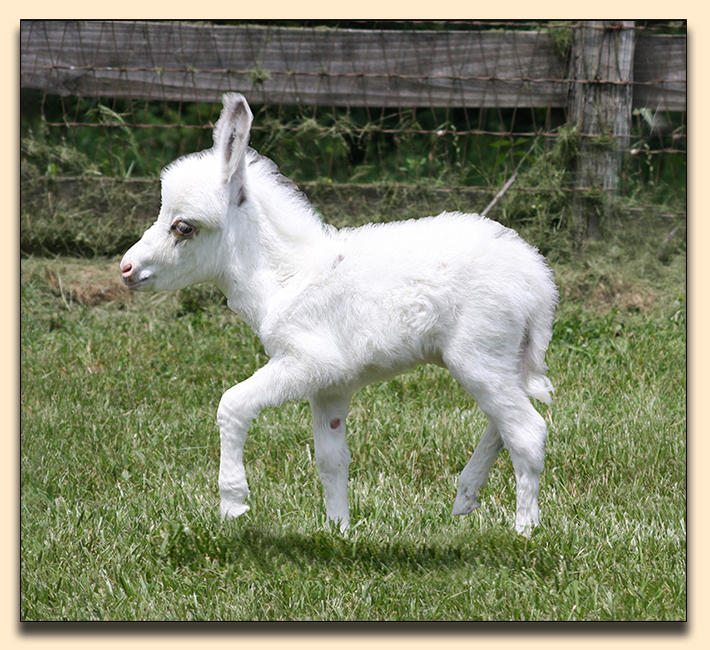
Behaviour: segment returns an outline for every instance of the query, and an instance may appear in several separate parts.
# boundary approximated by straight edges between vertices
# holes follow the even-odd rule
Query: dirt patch
[[[621,311],[647,311],[649,307],[648,301],[650,298],[643,295],[639,288],[621,281],[616,281],[608,284],[603,283],[594,289],[591,296],[591,300],[593,304],[615,308]]]
[[[604,275],[600,277],[580,277],[572,279],[562,285],[560,289],[563,298],[571,302],[577,302],[589,305],[603,311],[614,309],[621,311],[645,312],[652,308],[655,300],[654,295],[641,285],[608,275]]]
[[[118,260],[114,260],[83,262],[79,260],[67,260],[59,260],[46,261],[42,269],[36,269],[35,274],[40,276],[48,285],[53,294],[61,298],[68,306],[77,305],[95,306],[109,302],[130,300],[130,293],[120,279],[118,268]]]

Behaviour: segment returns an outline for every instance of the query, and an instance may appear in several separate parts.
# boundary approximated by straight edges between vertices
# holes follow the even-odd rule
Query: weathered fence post
[[[608,216],[619,191],[623,153],[629,146],[633,91],[633,65],[636,34],[634,21],[583,21],[574,29],[570,62],[570,90],[569,117],[571,122],[578,125],[581,141],[575,172],[575,217],[579,235],[584,238],[595,238],[599,236],[602,217]]]

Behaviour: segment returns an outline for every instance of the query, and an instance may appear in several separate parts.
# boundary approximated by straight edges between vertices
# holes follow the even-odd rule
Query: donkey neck
[[[217,284],[227,298],[229,307],[238,314],[257,332],[282,293],[311,273],[327,246],[328,234],[325,227],[312,211],[308,213],[305,206],[284,205],[270,197],[256,194],[249,197],[231,223],[232,227],[225,230],[226,264]]]

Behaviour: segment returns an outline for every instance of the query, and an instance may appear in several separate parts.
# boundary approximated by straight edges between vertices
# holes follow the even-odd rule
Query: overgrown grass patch
[[[214,416],[221,393],[267,361],[257,339],[212,290],[201,288],[173,294],[127,294],[117,282],[117,260],[26,259],[21,266],[21,618],[30,620],[682,620],[686,617],[685,318],[684,262],[681,254],[664,264],[638,248],[625,264],[617,251],[600,248],[572,262],[554,262],[563,295],[547,360],[556,392],[552,408],[538,405],[551,426],[541,490],[542,525],[528,541],[514,533],[515,480],[505,451],[494,466],[477,512],[459,519],[451,515],[457,478],[486,425],[480,411],[444,370],[424,366],[389,383],[366,387],[355,396],[349,420],[352,528],[346,535],[326,526],[321,487],[314,459],[308,405],[298,402],[263,412],[251,427],[245,454],[252,510],[235,522],[220,522],[217,485],[220,443]],[[594,292],[600,277],[616,283],[612,293]]]

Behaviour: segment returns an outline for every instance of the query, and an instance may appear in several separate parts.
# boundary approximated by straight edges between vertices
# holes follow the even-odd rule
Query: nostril
[[[121,271],[122,277],[126,278],[131,276],[133,269],[133,267],[131,263],[126,263],[121,267]]]

